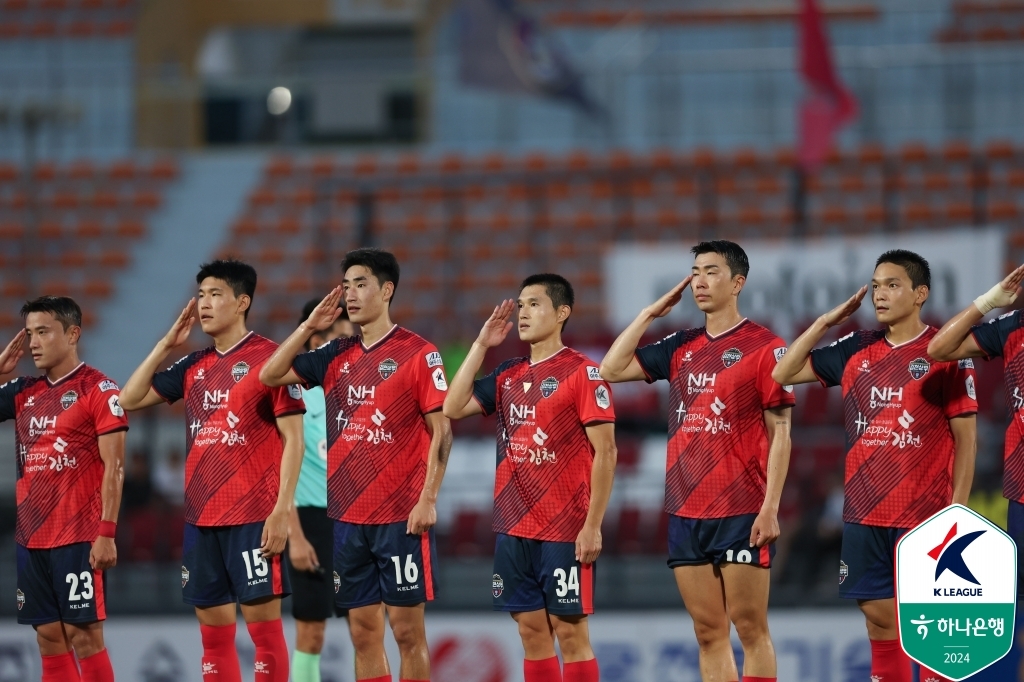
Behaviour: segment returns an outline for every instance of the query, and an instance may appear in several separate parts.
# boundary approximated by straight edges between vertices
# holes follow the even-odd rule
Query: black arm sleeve
[[[1010,334],[1022,325],[1020,311],[1013,311],[988,322],[976,325],[970,330],[977,344],[985,355],[986,359],[1002,356],[1004,347]]]
[[[0,386],[0,422],[16,418],[16,413],[15,396],[22,390],[24,382],[23,378],[16,378]]]
[[[485,415],[490,415],[494,413],[496,409],[496,398],[497,376],[502,367],[500,367],[491,373],[480,379],[474,380],[473,396],[481,406]]]
[[[297,355],[292,363],[292,368],[299,377],[306,383],[307,387],[322,386],[332,360],[337,354],[337,339],[314,350]]]
[[[852,356],[862,348],[863,341],[860,333],[854,332],[825,347],[810,351],[810,357],[812,369],[823,384],[830,387],[841,385],[843,372],[847,363]]]
[[[685,342],[685,335],[681,332],[677,332],[655,343],[636,349],[635,356],[649,383],[659,380],[670,380],[671,363],[674,352]]]
[[[180,359],[167,369],[154,375],[151,384],[154,390],[169,403],[173,403],[184,397],[185,376],[188,370],[198,360],[198,353],[193,353]]]

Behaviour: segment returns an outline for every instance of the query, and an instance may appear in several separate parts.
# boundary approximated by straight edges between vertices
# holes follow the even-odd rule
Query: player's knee
[[[296,628],[297,632],[296,643],[296,648],[304,653],[319,654],[323,648],[325,636],[325,623],[321,622],[301,621],[296,621]]]
[[[425,644],[425,634],[424,630],[420,624],[406,620],[394,620],[392,623],[392,631],[397,645],[402,652],[411,651],[417,649]]]
[[[378,617],[354,616],[350,611],[349,626],[351,637],[354,647],[358,650],[362,650],[382,645],[384,633],[383,624]]]
[[[583,622],[575,622],[558,619],[553,619],[553,630],[563,656],[567,659],[577,660],[589,652],[590,645],[586,627]]]
[[[544,647],[553,645],[553,639],[551,630],[546,618],[518,618],[517,623],[520,636],[525,649],[529,651],[539,647]]]
[[[748,610],[744,610],[732,615],[732,622],[736,629],[737,635],[740,640],[741,644],[746,645],[754,644],[769,635],[769,630],[766,615],[762,613]]]
[[[694,618],[694,632],[699,646],[704,649],[720,644],[724,641],[728,643],[730,632],[729,623],[727,619],[723,618],[706,618],[704,619]]]
[[[68,635],[75,652],[79,659],[91,656],[103,650],[104,646],[102,630],[98,623],[93,625],[85,627],[67,627]]]
[[[60,622],[42,624],[36,627],[37,640],[40,650],[43,655],[57,655],[67,651],[67,645],[63,629]]]

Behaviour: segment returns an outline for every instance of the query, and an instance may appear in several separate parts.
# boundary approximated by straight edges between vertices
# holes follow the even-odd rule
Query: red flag
[[[841,127],[855,118],[857,111],[857,101],[840,81],[831,59],[830,46],[820,11],[815,0],[801,0],[800,31],[800,70],[807,86],[807,94],[801,104],[799,116],[799,131],[800,135],[799,162],[805,169],[812,170],[821,163],[832,144],[833,136]]]

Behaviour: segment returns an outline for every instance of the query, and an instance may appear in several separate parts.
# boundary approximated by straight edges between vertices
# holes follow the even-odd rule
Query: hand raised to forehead
[[[516,302],[510,299],[506,299],[497,306],[482,327],[477,339],[478,343],[488,348],[496,346],[503,342],[513,325],[511,318],[516,308]]]

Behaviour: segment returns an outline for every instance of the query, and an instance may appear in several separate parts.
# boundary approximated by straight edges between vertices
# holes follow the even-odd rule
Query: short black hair
[[[738,244],[727,240],[711,240],[701,242],[692,248],[691,252],[695,257],[707,253],[716,253],[724,258],[732,276],[740,275],[746,277],[749,272],[749,261],[746,253]]]
[[[395,292],[399,283],[400,269],[397,259],[392,253],[376,248],[359,248],[347,253],[341,265],[342,272],[344,273],[353,266],[364,266],[375,276],[381,288],[387,282],[392,282]]]
[[[929,263],[919,254],[903,249],[895,249],[884,252],[876,261],[876,268],[883,263],[890,263],[902,267],[907,273],[914,289],[923,285],[931,289],[931,273]]]
[[[82,312],[80,307],[72,298],[64,296],[44,296],[25,302],[20,311],[22,318],[27,318],[28,314],[35,312],[47,312],[52,314],[54,318],[61,322],[63,328],[66,332],[70,326],[82,326]]]
[[[204,279],[210,277],[222,280],[230,286],[235,296],[248,295],[251,301],[254,297],[257,284],[257,274],[255,269],[249,264],[233,259],[221,259],[202,264],[196,278],[197,284],[201,285]],[[252,306],[251,302],[244,314],[245,318],[247,318]]]
[[[571,310],[574,306],[575,297],[572,285],[566,278],[554,273],[543,273],[532,275],[525,278],[520,285],[520,292],[528,286],[537,285],[542,285],[552,302],[554,309],[567,305]],[[563,324],[563,330],[568,320],[568,317]]]
[[[309,300],[304,304],[298,324],[301,324],[307,320],[315,308],[320,304],[322,299],[315,298]],[[338,307],[342,311],[336,321],[345,320],[349,319],[347,311],[343,303],[340,303]]]

